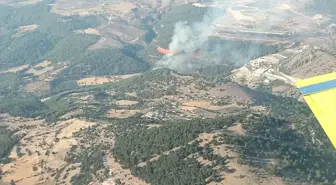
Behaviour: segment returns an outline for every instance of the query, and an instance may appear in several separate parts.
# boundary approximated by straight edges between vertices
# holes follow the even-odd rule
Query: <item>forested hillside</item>
[[[0,126],[0,162],[3,163],[9,162],[9,160],[7,157],[10,152],[15,144],[18,142],[19,138],[18,138],[12,135],[17,131],[15,131],[11,130],[6,127],[2,126]]]
[[[215,17],[225,13],[223,9],[197,7],[190,4],[178,5],[161,12],[148,6],[144,8],[139,1],[127,12],[119,12],[111,15],[61,16],[51,12],[49,4],[55,4],[50,0],[20,6],[0,5],[0,162],[5,182],[31,185],[40,184],[67,184],[80,185],[110,183],[120,184],[159,185],[196,185],[219,184],[237,185],[248,184],[272,184],[275,178],[280,185],[336,185],[336,153],[329,140],[306,104],[293,98],[273,95],[271,90],[265,85],[252,89],[231,79],[232,71],[249,60],[282,50],[282,45],[269,45],[259,42],[223,39],[216,36],[210,36],[207,43],[195,52],[195,57],[189,57],[187,62],[201,63],[198,68],[185,74],[169,69],[153,69],[147,60],[156,61],[160,59],[155,46],[168,48],[174,33],[174,25],[179,21],[186,21],[190,26],[208,16]],[[122,31],[129,32],[128,28],[144,29],[148,31],[147,35],[142,35],[119,48],[113,48],[108,36],[119,37],[115,25]],[[333,4],[330,0],[310,5],[318,12]],[[108,6],[99,1],[109,11],[115,8],[126,9],[122,3],[117,6]],[[120,37],[133,38],[132,33],[120,33]],[[158,7],[164,3],[156,1]]]
[[[335,183],[335,160],[336,154],[330,143],[324,135],[321,129],[314,129],[318,139],[325,141],[323,145],[317,144],[312,141],[309,129],[300,131],[292,129],[291,124],[297,124],[290,119],[280,119],[272,117],[259,115],[255,115],[251,117],[237,116],[240,118],[226,118],[209,121],[199,121],[195,120],[183,124],[178,121],[173,123],[165,123],[163,127],[148,130],[144,129],[121,135],[117,137],[116,144],[114,148],[114,155],[127,167],[131,168],[135,174],[142,177],[152,184],[164,184],[167,182],[174,184],[191,184],[204,182],[206,178],[211,176],[216,177],[217,172],[205,167],[191,167],[193,163],[192,158],[187,161],[183,161],[184,158],[205,149],[194,143],[190,145],[186,144],[196,138],[198,134],[205,132],[209,133],[221,129],[234,123],[243,123],[243,128],[247,130],[244,136],[227,135],[226,133],[220,134],[210,146],[218,146],[225,143],[235,146],[241,155],[240,159],[241,163],[247,163],[252,166],[260,168],[264,168],[271,174],[283,177],[292,183],[304,182],[308,182],[312,184],[331,184]],[[178,181],[170,181],[170,175],[182,170],[192,176],[198,175],[200,179],[192,179],[192,182],[184,182],[182,175]],[[143,167],[135,167],[140,163],[148,160],[166,151],[172,151],[168,154],[161,155],[158,160],[149,162]],[[274,103],[269,107],[278,107],[285,104],[288,107],[295,109],[287,100],[287,103]],[[304,127],[310,127],[318,124],[315,122],[309,122],[305,121],[299,123],[305,123]],[[220,160],[225,161],[222,157],[214,156],[209,158],[218,160],[212,167],[216,166]],[[299,117],[301,121],[306,120],[299,110],[295,115]],[[266,162],[266,167],[263,161],[272,160],[277,161],[276,164]],[[199,155],[214,155],[210,150],[203,154],[199,153]],[[273,109],[274,116],[283,116],[278,115],[279,110]],[[181,167],[177,169],[170,165],[171,162]],[[281,111],[290,115],[291,110],[286,109]],[[283,102],[281,96],[277,99]],[[156,169],[154,172],[149,169]],[[178,147],[175,151],[171,150]],[[205,177],[202,181],[201,177]]]
[[[121,50],[115,49],[103,49],[95,51],[89,51],[83,55],[77,60],[78,62],[71,64],[71,66],[63,71],[63,76],[78,76],[78,77],[90,75],[98,76],[109,75],[131,74],[145,71],[149,68],[148,64],[130,56],[125,55]]]
[[[0,87],[1,95],[0,99],[1,107],[0,111],[9,113],[14,116],[32,117],[52,115],[51,121],[59,115],[54,113],[60,111],[64,113],[72,108],[65,106],[59,106],[63,108],[68,107],[64,110],[50,108],[53,106],[57,107],[60,103],[56,105],[47,106],[37,100],[39,96],[46,96],[78,87],[75,80],[88,76],[97,76],[139,73],[148,70],[149,66],[146,61],[136,56],[136,53],[138,49],[136,45],[128,45],[121,49],[108,49],[88,50],[88,48],[99,40],[100,35],[81,34],[75,33],[76,30],[90,28],[94,28],[100,24],[97,17],[93,16],[74,16],[62,17],[50,12],[50,7],[47,5],[52,1],[43,1],[43,2],[30,5],[14,7],[5,5],[0,5],[0,72]],[[42,94],[26,94],[27,85],[42,80],[39,74],[31,71],[43,71],[46,66],[33,67],[44,61],[52,61],[47,67],[59,69],[55,76],[51,79],[49,89]],[[26,65],[28,66],[16,72],[15,67]],[[28,100],[23,97],[31,97]],[[65,62],[66,66],[60,65]],[[18,97],[22,97],[19,101]]]
[[[1,5],[2,10],[0,13],[1,20],[0,25],[7,31],[3,31],[5,35],[1,39],[0,63],[3,69],[13,67],[24,64],[33,64],[38,63],[44,60],[58,60],[54,62],[72,59],[79,55],[90,45],[97,41],[97,38],[91,36],[89,41],[85,35],[81,36],[71,32],[78,29],[82,29],[98,26],[98,21],[93,18],[88,18],[86,19],[74,16],[66,18],[61,18],[54,14],[49,12],[48,1],[44,1],[37,4],[21,7],[14,8],[9,6]],[[37,29],[24,32],[19,38],[11,36],[17,32],[22,32],[20,29],[21,26],[37,25]]]
[[[97,65],[102,62],[101,66],[108,64],[111,66],[104,66],[105,69],[93,67],[89,70],[96,70],[94,71],[84,71],[80,74],[94,74],[101,75],[121,73],[131,73],[143,71],[147,69],[146,62],[128,55],[121,50],[99,50],[87,51],[88,47],[98,41],[99,36],[95,35],[78,34],[73,31],[88,28],[93,28],[99,25],[98,19],[93,16],[80,17],[80,16],[61,17],[50,12],[47,0],[37,4],[15,8],[9,6],[1,5],[1,10],[0,14],[1,20],[0,24],[2,28],[0,31],[3,35],[0,40],[0,65],[1,69],[6,69],[24,64],[36,64],[45,60],[49,60],[53,62],[70,62],[70,66],[67,73],[74,72],[76,76],[80,67],[75,65],[79,63],[84,63],[81,65],[95,64]],[[29,31],[22,31],[20,27],[36,25],[36,28]],[[20,36],[16,37],[12,37],[17,32]],[[127,69],[130,66],[134,66],[134,69]],[[114,69],[108,72],[109,67]],[[133,60],[133,64],[129,65],[131,60]]]
[[[336,160],[335,162],[336,153],[332,147],[330,142],[325,142],[323,146],[315,144],[305,137],[307,136],[288,127],[289,123],[285,120],[281,120],[268,117],[258,117],[250,119],[243,127],[247,130],[246,136],[229,137],[224,135],[218,138],[225,143],[229,143],[239,147],[239,151],[241,155],[241,160],[250,164],[251,165],[262,166],[263,163],[251,159],[259,159],[270,160],[274,159],[278,161],[275,165],[269,165],[268,169],[269,173],[285,177],[289,181],[293,183],[296,181],[309,182],[313,184],[336,184],[335,172]],[[324,132],[320,130],[314,132]],[[306,123],[309,124],[317,124],[315,123]],[[307,127],[310,125],[304,125]]]

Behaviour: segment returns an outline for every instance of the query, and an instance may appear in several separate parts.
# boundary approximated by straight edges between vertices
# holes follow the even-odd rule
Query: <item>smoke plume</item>
[[[217,19],[224,16],[224,12],[211,10],[206,13],[203,18],[202,21],[193,23],[190,25],[185,21],[180,21],[175,24],[174,28],[174,32],[171,43],[169,45],[169,49],[175,51],[182,51],[182,54],[174,55],[165,55],[161,60],[156,63],[158,67],[165,67],[173,69],[177,69],[183,71],[194,68],[195,66],[199,66],[193,60],[194,54],[195,56],[196,51],[202,51],[207,50],[207,44],[209,36],[213,35],[215,31],[215,26],[214,28],[213,22]]]
[[[327,23],[323,15],[318,15],[314,11],[310,13],[317,15],[309,16],[305,15],[305,6],[306,2],[303,0],[290,0],[286,1],[274,0],[248,0],[240,1],[233,0],[229,1],[214,3],[204,3],[217,8],[208,8],[208,12],[204,15],[202,21],[189,24],[183,21],[177,22],[174,26],[174,31],[170,45],[168,50],[177,51],[177,53],[165,55],[156,63],[156,68],[168,68],[184,72],[192,70],[199,67],[214,64],[233,63],[237,65],[242,65],[253,59],[276,52],[284,48],[289,47],[307,37],[313,36],[313,32],[319,29],[319,26]],[[221,29],[221,33],[216,32]],[[200,55],[202,57],[194,57]]]

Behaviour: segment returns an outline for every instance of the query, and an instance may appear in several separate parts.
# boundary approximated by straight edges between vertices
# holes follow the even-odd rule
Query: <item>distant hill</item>
[[[156,45],[167,48],[172,38],[175,22],[186,21],[190,25],[201,20],[208,11],[224,11],[217,8],[203,8],[194,6],[186,1],[169,1],[161,0],[128,2],[118,1],[98,2],[60,1],[52,2],[48,0],[27,5],[0,5],[0,166],[6,172],[0,184],[13,180],[20,184],[30,185],[43,184],[85,185],[92,184],[182,185],[267,185],[271,184],[284,185],[336,185],[336,152],[309,108],[301,99],[301,94],[295,86],[295,80],[335,71],[335,56],[331,53],[334,49],[330,40],[318,37],[309,38],[286,45],[270,45],[241,38],[233,40],[229,38],[221,39],[215,35],[210,36],[208,42],[185,62],[197,63],[196,67],[184,73],[166,68],[152,68],[151,62],[156,62],[161,57],[156,50]],[[294,24],[302,20],[305,27],[316,20],[297,14],[295,21],[287,20]],[[231,0],[224,3],[246,6],[253,6],[245,1]],[[301,1],[287,2],[302,7]],[[276,1],[267,2],[267,11]],[[268,17],[259,17],[264,20],[273,16],[272,10]],[[320,24],[318,29],[323,29],[325,25]],[[69,9],[71,16],[65,16]],[[279,8],[289,8],[285,4]],[[263,5],[266,0],[258,1]],[[12,0],[4,2],[12,4]],[[53,6],[50,12],[50,2]]]

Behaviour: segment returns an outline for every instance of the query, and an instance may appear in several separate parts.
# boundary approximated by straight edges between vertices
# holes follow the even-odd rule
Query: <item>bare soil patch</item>
[[[239,124],[236,124],[228,129],[228,130],[233,132],[234,133],[238,135],[242,135],[241,136],[245,135],[245,130],[243,128],[241,123],[237,123]]]
[[[140,113],[142,111],[138,110],[133,110],[123,109],[115,110],[117,109],[113,109],[109,111],[107,116],[113,118],[125,118],[135,115],[136,113]]]
[[[47,97],[39,100],[42,102],[44,102],[50,99],[50,97]]]
[[[12,150],[9,156],[9,158],[13,158],[14,159],[18,158],[17,152],[16,152],[17,150],[17,146],[15,146]]]
[[[7,164],[3,165],[3,170],[6,172],[10,172],[5,175],[3,179],[5,182],[9,182],[13,179],[20,182],[17,182],[18,185],[33,185],[37,184],[38,180],[36,178],[30,179],[35,176],[38,172],[34,171],[33,168],[34,166],[38,165],[39,159],[39,158],[36,153],[35,155],[28,156],[24,156],[15,160],[15,161],[9,164]]]
[[[123,79],[126,79],[137,75],[139,74],[131,74],[129,75],[123,75],[113,76],[95,77],[89,77],[78,80],[77,83],[79,86],[92,85],[97,85],[111,82],[115,82],[119,81]]]
[[[11,72],[15,73],[16,72],[21,71],[28,68],[29,66],[27,63],[26,65],[16,66],[18,67],[11,68],[5,71],[1,71],[0,73],[4,73]]]
[[[67,138],[71,137],[73,133],[78,131],[82,128],[87,128],[87,127],[95,125],[97,123],[92,122],[88,122],[83,120],[76,119],[72,119],[68,120],[61,123],[68,126],[64,127],[58,135],[59,138]]]
[[[283,66],[290,76],[303,79],[303,78],[307,78],[332,72],[336,72],[336,57],[329,54],[325,52],[317,50],[313,51],[310,49],[308,49],[298,54],[293,57],[286,63],[285,62]]]
[[[196,100],[194,101],[185,102],[181,105],[185,106],[197,108],[201,108],[205,109],[210,108],[208,107],[212,104],[211,103],[210,101]]]
[[[49,167],[54,168],[52,169],[60,168],[65,165],[66,165],[66,162],[64,160],[67,152],[68,152],[72,145],[77,145],[77,141],[74,139],[60,139],[60,141],[55,144],[47,161]]]
[[[54,69],[54,67],[53,66],[49,66],[51,63],[51,61],[45,61],[41,63],[34,66],[27,71],[27,73],[31,73],[37,76],[40,76]],[[42,69],[39,69],[40,68]]]
[[[6,125],[13,128],[16,128],[23,125],[32,126],[38,126],[43,124],[44,122],[44,120],[36,120],[29,118],[13,117],[8,114],[0,114],[0,125]]]
[[[105,38],[104,36],[100,38],[95,44],[92,45],[87,49],[92,50],[106,48],[108,48],[113,47],[118,48],[122,47],[122,43],[121,43],[118,41],[114,39],[107,36]],[[105,35],[104,33],[103,35]]]
[[[115,14],[125,14],[129,12],[133,9],[137,7],[134,3],[126,2],[119,2],[121,3],[113,4],[112,4],[107,7],[109,11],[114,13]]]
[[[214,151],[214,153],[224,157],[229,156],[230,157],[229,162],[226,166],[227,166],[231,169],[235,169],[235,172],[231,173],[222,172],[221,174],[222,174],[224,179],[221,183],[212,182],[208,185],[248,185],[246,184],[253,185],[282,185],[286,184],[280,178],[272,176],[267,177],[266,179],[258,177],[255,173],[251,171],[252,169],[247,165],[242,164],[238,163],[239,155],[236,151],[235,153],[232,148],[229,148],[229,145],[223,144],[218,146],[213,147]]]
[[[114,180],[119,179],[120,179],[121,183],[125,183],[125,185],[150,185],[143,180],[139,178],[132,175],[130,170],[128,169],[123,168],[116,160],[112,155],[108,155],[107,157],[108,165],[110,168],[110,174],[111,172],[114,176],[113,178],[109,179],[102,184],[107,185],[115,185],[115,184]]]
[[[158,128],[162,126],[161,124],[151,124],[147,125],[148,127],[148,129],[154,128]]]
[[[64,159],[66,153],[72,145],[76,145],[77,143],[76,139],[72,138],[72,134],[82,128],[86,128],[97,123],[95,123],[77,119],[70,119],[72,120],[63,121],[53,126],[47,125],[42,122],[39,126],[28,130],[24,130],[20,131],[27,133],[20,141],[21,152],[24,152],[23,156],[10,163],[3,166],[3,169],[6,174],[4,178],[5,183],[13,179],[19,184],[25,185],[48,184],[54,184],[53,177],[51,177],[51,173],[67,165]],[[51,168],[51,172],[47,172],[46,168]],[[72,171],[71,174],[77,173],[76,171]]]
[[[127,106],[139,104],[138,103],[137,101],[125,100],[118,100],[120,101],[116,101],[116,104],[120,106]]]
[[[126,95],[134,97],[137,97],[137,93],[135,92],[131,92],[133,93],[125,93]]]
[[[50,90],[50,84],[48,82],[40,81],[37,81],[30,83],[26,85],[25,90],[27,92],[46,92]]]
[[[217,133],[203,133],[199,135],[197,140],[201,141],[200,142],[200,146],[203,147],[207,144],[209,144],[213,139],[216,134]]]
[[[96,0],[90,1],[83,0],[79,1],[78,0],[72,1],[61,0],[57,0],[52,6],[52,7],[51,11],[63,16],[68,16],[75,15],[86,16],[90,15],[105,14],[115,16],[126,14],[131,11],[131,9],[138,7],[133,3],[131,2],[119,1],[109,1],[111,0],[104,1],[100,1]]]
[[[21,36],[26,32],[36,30],[39,26],[35,24],[30,25],[22,26],[17,29],[17,33],[13,34],[12,37],[12,38],[16,38]]]
[[[100,35],[100,34],[99,30],[92,28],[88,28],[84,30],[78,30],[74,32],[76,33],[87,34]]]
[[[196,107],[192,107],[194,106],[190,107],[192,106],[181,106],[181,108],[183,111],[192,112],[197,109],[199,108]]]
[[[61,116],[60,119],[68,119],[72,116],[79,115],[79,114],[83,114],[85,112],[83,110],[79,109],[80,110],[75,110],[67,113]]]

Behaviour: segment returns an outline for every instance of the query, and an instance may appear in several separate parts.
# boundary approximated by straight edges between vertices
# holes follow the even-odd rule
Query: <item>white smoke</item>
[[[301,14],[305,12],[300,7],[296,8],[296,4],[305,5],[304,0],[290,0],[286,1],[276,0],[253,0],[239,1],[231,0],[227,2],[222,2],[218,5],[214,2],[216,8],[209,8],[202,21],[191,24],[183,21],[177,22],[174,26],[174,31],[171,42],[169,45],[169,50],[177,51],[177,54],[164,55],[156,64],[156,68],[168,68],[180,71],[187,71],[191,69],[207,65],[223,63],[233,63],[238,66],[244,64],[250,60],[263,55],[266,55],[291,45],[298,40],[305,37],[305,33],[318,28],[313,24],[317,21]],[[216,31],[215,22],[222,26],[217,29],[230,32],[229,34],[217,34],[224,37],[215,39]],[[251,35],[251,40],[242,38],[245,37],[243,32],[250,32],[260,34],[254,39]],[[208,59],[201,57],[201,60],[195,58],[196,53],[208,54]],[[296,37],[302,30],[303,36],[294,39],[286,33],[295,33]],[[280,33],[284,37],[280,39],[266,33]],[[242,32],[235,35],[234,30]]]
[[[214,28],[213,22],[220,17],[224,16],[224,12],[208,11],[200,22],[196,22],[190,25],[185,21],[180,21],[175,24],[174,28],[174,32],[171,43],[169,45],[169,50],[178,51],[182,51],[184,54],[172,55],[168,55],[164,56],[161,60],[156,63],[157,67],[165,67],[173,69],[186,70],[190,69],[197,65],[193,60],[196,51],[201,50],[207,49],[207,43],[209,36],[213,35],[215,31],[215,26]]]

